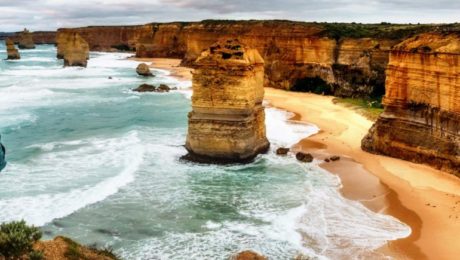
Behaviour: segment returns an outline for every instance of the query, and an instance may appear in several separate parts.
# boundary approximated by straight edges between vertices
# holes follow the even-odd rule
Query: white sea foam
[[[0,199],[0,222],[23,219],[32,224],[41,226],[57,218],[65,217],[82,208],[101,201],[114,194],[121,188],[134,180],[135,173],[143,162],[144,149],[136,132],[132,132],[120,139],[114,139],[85,141],[93,147],[81,147],[73,151],[67,146],[83,144],[81,141],[75,141],[40,145],[44,151],[49,153],[34,161],[30,162],[34,167],[30,165],[9,165],[3,174],[8,176],[10,172],[16,175],[16,180],[12,180],[7,184],[22,188],[22,193],[18,187],[17,193],[28,194],[34,186],[23,185],[30,182],[34,178],[41,181],[47,180],[56,182],[64,187],[72,182],[76,182],[80,179],[87,179],[88,172],[97,172],[100,176],[101,167],[109,169],[113,167],[121,169],[116,175],[108,177],[94,184],[89,183],[58,192],[49,185],[43,190],[32,195],[22,195]],[[58,147],[65,150],[53,152]],[[21,178],[26,178],[29,180],[22,183]],[[36,190],[41,188],[35,186]]]
[[[267,137],[271,143],[280,146],[285,146],[289,147],[297,143],[302,139],[318,133],[319,129],[316,125],[306,123],[289,121],[293,114],[283,110],[271,107],[265,109],[266,116],[266,120],[265,120],[267,132]]]
[[[360,203],[346,199],[340,194],[341,183],[340,178],[320,168],[316,161],[312,164],[300,164],[311,178],[317,178],[313,186],[311,181],[305,182],[305,204],[278,215],[269,213],[264,210],[258,211],[256,206],[251,211],[242,213],[260,218],[265,221],[272,223],[274,232],[269,233],[275,238],[285,240],[294,245],[304,254],[308,256],[320,257],[324,256],[334,260],[348,257],[381,259],[386,257],[373,251],[390,241],[409,236],[411,232],[410,227],[391,216],[372,212]],[[271,142],[276,144],[291,145],[304,138],[316,133],[320,130],[315,125],[290,123],[286,120],[293,115],[275,108],[266,108],[266,117],[267,136]],[[279,161],[279,157],[269,153],[268,159]],[[293,157],[287,160],[295,160]]]
[[[26,122],[32,123],[37,121],[37,116],[33,114],[25,112],[17,112],[14,114],[7,113],[3,114],[1,110],[0,112],[0,116],[1,122],[0,129],[8,127],[17,125]]]
[[[32,88],[27,90],[23,87],[13,86],[4,88],[0,88],[0,111],[4,111],[8,109],[12,109],[16,107],[30,106],[36,102],[48,100],[57,96],[57,94],[51,90],[47,89],[36,89]]]

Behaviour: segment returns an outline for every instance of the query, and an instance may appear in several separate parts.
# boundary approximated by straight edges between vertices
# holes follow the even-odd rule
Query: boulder
[[[288,148],[281,147],[277,149],[276,152],[277,155],[285,155],[291,150]]]
[[[170,87],[164,84],[162,84],[156,89],[158,93],[159,92],[168,92],[172,89]]]
[[[24,31],[20,33],[19,43],[18,45],[19,49],[34,49],[35,47],[35,42],[34,44],[32,33],[31,33],[26,29],[24,29]]]
[[[134,89],[133,90],[133,91],[140,92],[154,92],[156,91],[156,87],[152,85],[148,84],[141,84],[138,88]]]
[[[333,156],[329,159],[332,161],[336,161],[340,160],[340,156]]]
[[[142,63],[138,65],[136,69],[137,74],[143,76],[153,76],[153,75],[150,70],[148,65],[144,63]]]
[[[313,157],[312,155],[308,153],[299,152],[296,154],[296,158],[298,161],[305,162],[309,163],[313,161]]]
[[[7,55],[7,59],[10,60],[20,59],[20,55],[14,44],[14,43],[11,39],[7,38],[6,41]]]
[[[249,250],[245,251],[243,251],[235,255],[230,258],[232,260],[267,260],[268,258],[257,253]]]
[[[146,84],[141,84],[138,88],[134,89],[133,90],[133,91],[140,92],[158,92],[162,93],[164,92],[168,92],[172,89],[170,87],[164,84],[162,84],[158,87],[152,86],[154,85]]]
[[[87,61],[89,58],[89,46],[87,42],[77,33],[72,33],[65,39],[67,40],[60,43],[60,44],[64,45],[63,48],[64,67],[70,66],[74,66],[87,67]]]

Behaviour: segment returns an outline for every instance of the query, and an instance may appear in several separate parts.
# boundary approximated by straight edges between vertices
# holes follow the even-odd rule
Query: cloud
[[[402,22],[406,23],[459,22],[460,1],[456,0],[421,0],[417,1],[401,0],[319,0],[315,1],[305,0],[176,0],[83,0],[73,1],[51,0],[0,0],[0,9],[3,13],[0,17],[0,31],[18,31],[25,27],[35,30],[54,30],[60,27],[72,27],[94,25],[120,25],[143,24],[151,22],[186,21],[196,21],[206,19],[285,19],[305,21],[356,22]]]

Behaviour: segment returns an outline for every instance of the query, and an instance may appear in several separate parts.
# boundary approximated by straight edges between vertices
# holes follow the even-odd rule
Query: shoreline
[[[360,150],[361,140],[373,123],[352,109],[332,102],[333,97],[265,88],[265,100],[269,101],[270,105],[296,114],[290,121],[313,123],[321,129],[319,133],[299,141],[291,150],[308,152],[313,154],[316,159],[324,159],[332,155],[340,155],[341,161],[326,163],[321,163],[319,166],[340,177],[342,184],[341,192],[345,198],[358,201],[372,211],[393,216],[411,227],[412,231],[409,237],[392,241],[378,251],[398,259],[455,259],[460,253],[460,242],[454,239],[460,231],[460,203],[460,180],[454,176],[434,169],[428,166],[379,155],[370,154]],[[171,72],[170,76],[183,80],[191,80],[191,73],[192,69],[180,66],[180,59],[146,58],[141,59],[130,58],[137,61],[150,62],[150,68],[164,69]]]

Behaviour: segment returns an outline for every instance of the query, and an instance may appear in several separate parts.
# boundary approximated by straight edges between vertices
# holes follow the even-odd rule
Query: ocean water
[[[187,126],[187,114],[190,109],[190,82],[177,81],[165,70],[154,70],[156,77],[147,79],[138,77],[135,72],[137,62],[124,59],[130,54],[93,52],[87,68],[63,68],[63,62],[55,59],[56,49],[50,45],[39,45],[35,50],[21,50],[21,61],[0,61],[0,132],[7,151],[8,166],[0,173],[0,222],[23,219],[42,228],[46,239],[63,234],[83,243],[110,246],[125,259],[226,259],[235,252],[248,249],[260,252],[272,259],[291,259],[300,254],[319,259],[342,259],[385,258],[373,251],[389,241],[410,235],[410,228],[392,217],[371,212],[359,203],[345,199],[340,194],[340,179],[316,166],[318,162],[311,164],[301,164],[291,157],[277,157],[273,151],[258,157],[252,164],[223,166],[203,165],[182,162],[178,159],[187,152],[184,148]],[[268,107],[266,120],[268,137],[273,147],[293,144],[319,130],[313,125],[296,124],[285,121],[290,115],[283,111]],[[130,91],[141,83],[166,84],[181,90],[168,93],[137,93]],[[4,42],[0,42],[0,56],[6,56]]]

